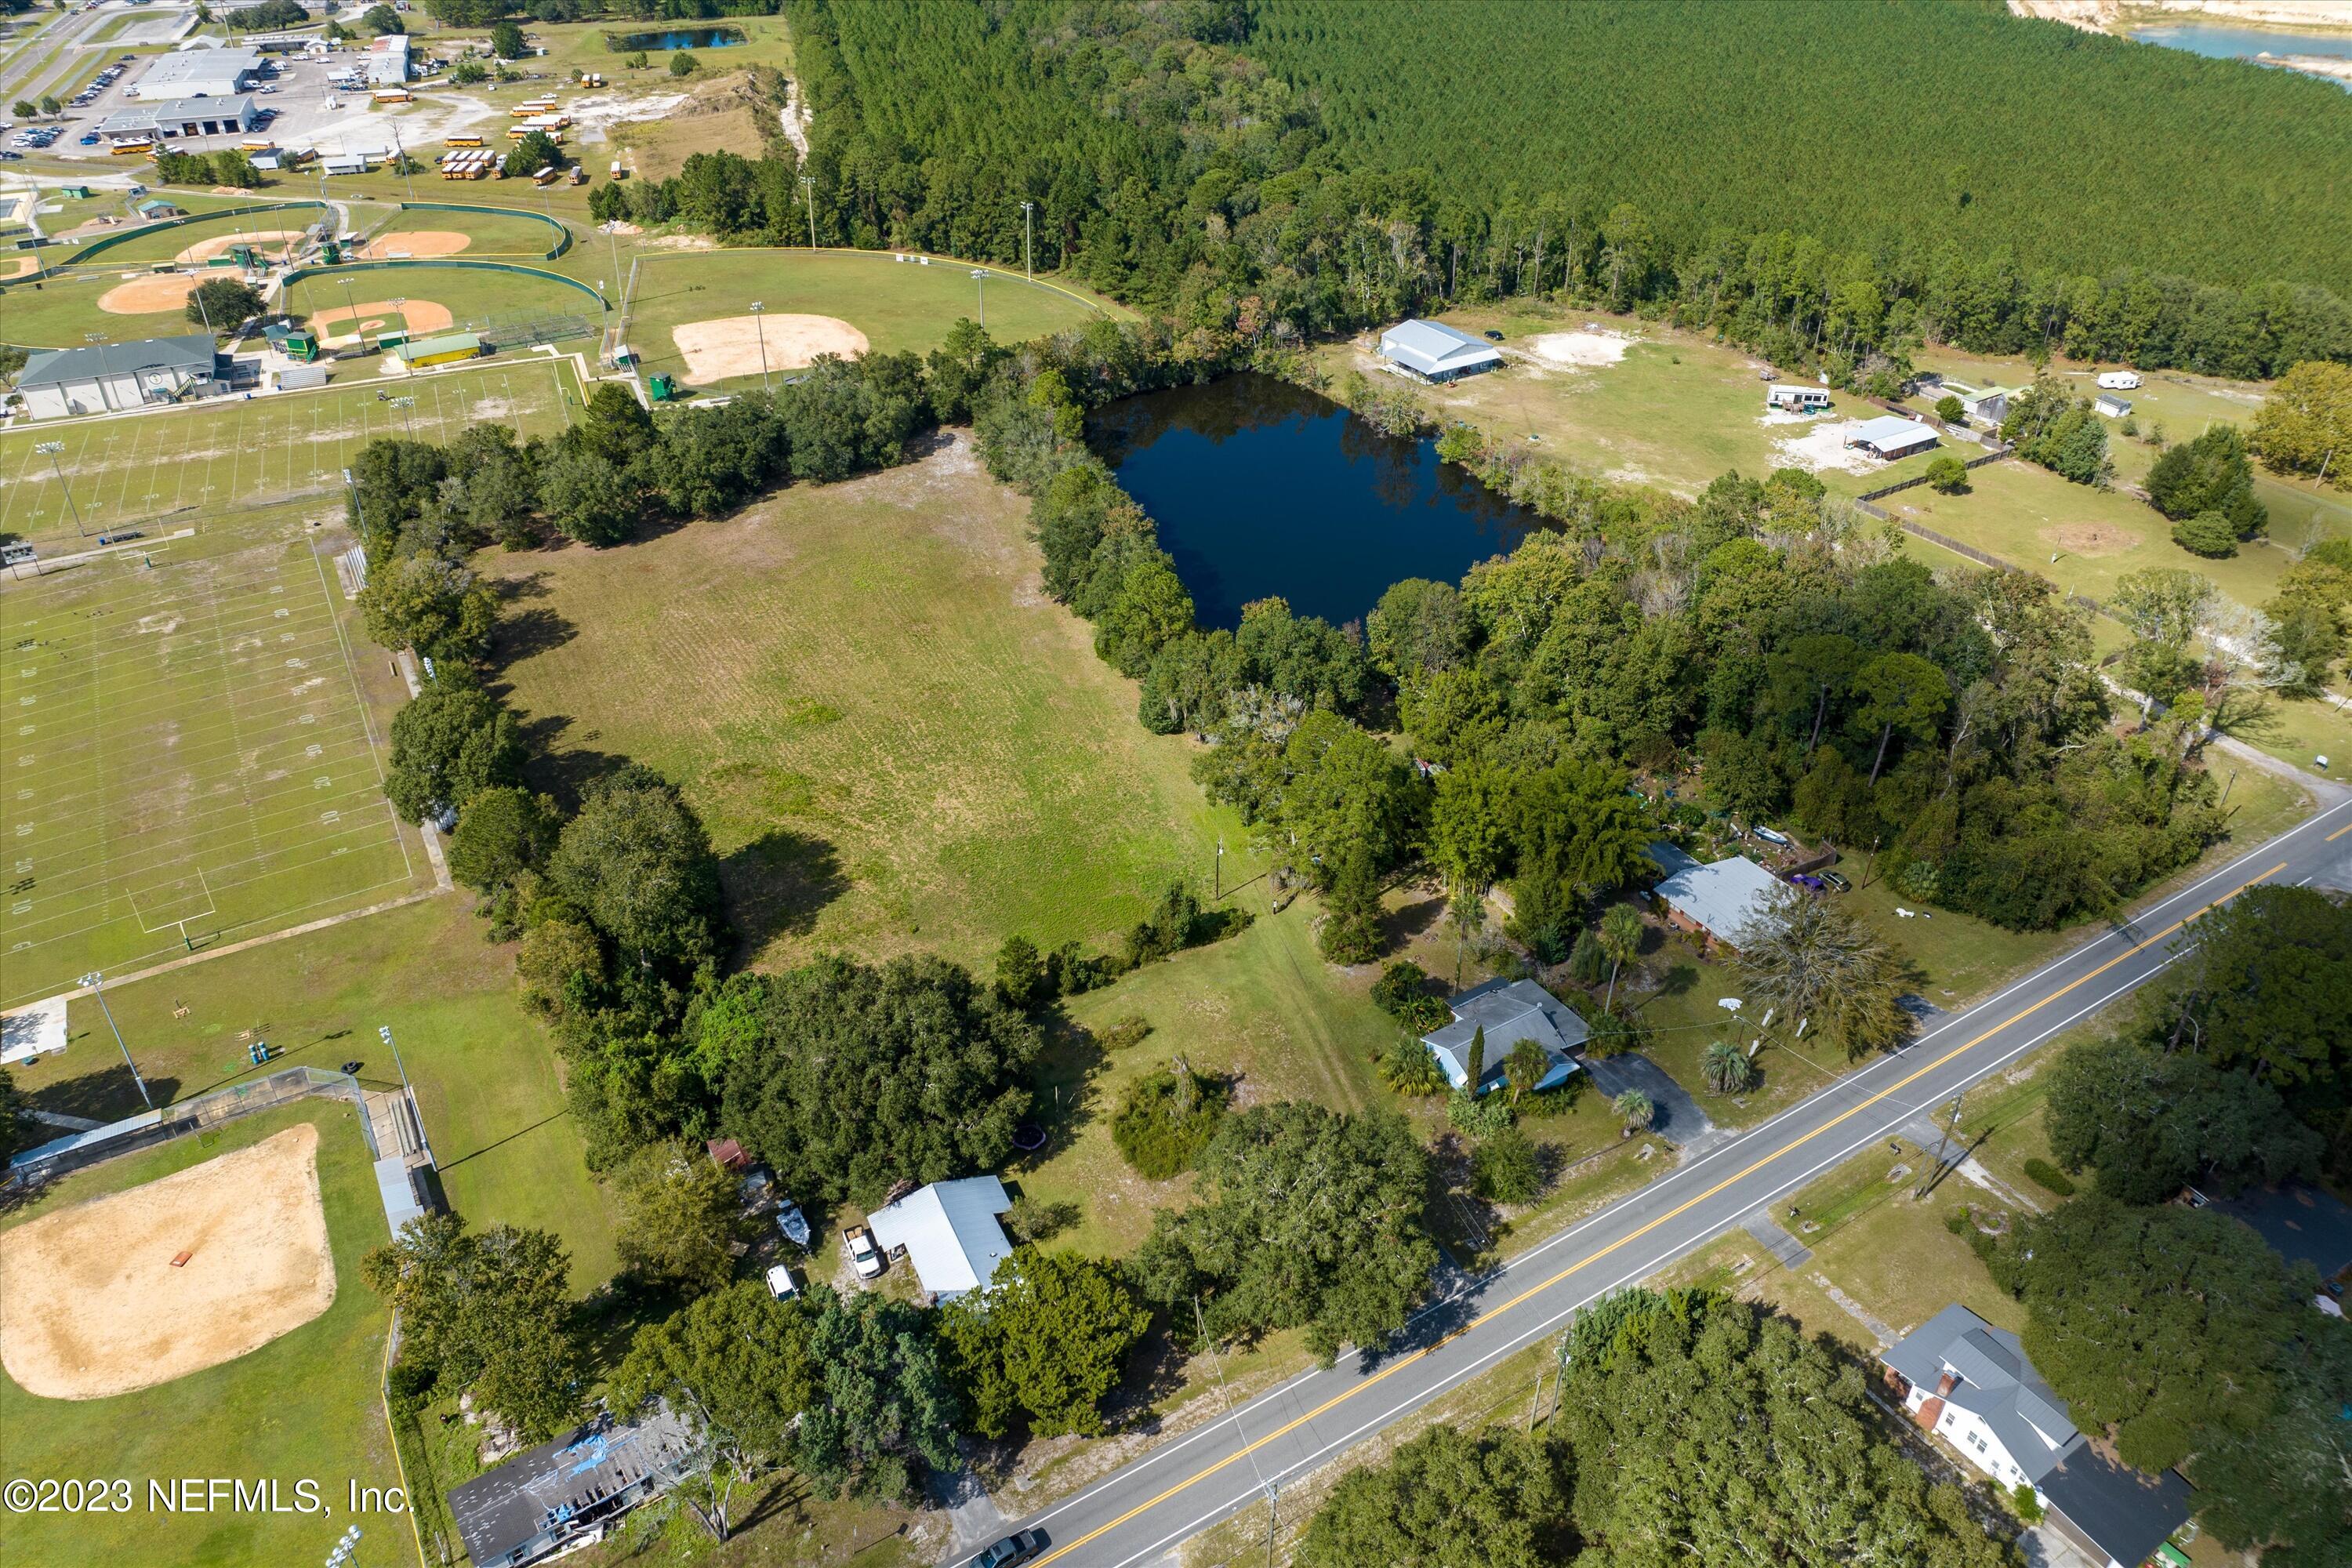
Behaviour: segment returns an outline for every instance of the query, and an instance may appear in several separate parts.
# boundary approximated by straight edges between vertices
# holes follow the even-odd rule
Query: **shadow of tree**
[[[25,1095],[26,1109],[102,1122],[134,1115],[147,1109],[129,1068],[118,1062],[100,1070],[30,1089]],[[159,1107],[176,1100],[182,1084],[175,1078],[149,1075],[146,1079],[149,1093]],[[23,1129],[27,1142],[39,1143],[68,1130],[37,1122]]]
[[[1041,1147],[1015,1155],[1014,1168],[1034,1170],[1066,1150],[1095,1116],[1089,1087],[1110,1065],[1110,1054],[1093,1032],[1069,1019],[1058,1007],[1037,1019],[1045,1035],[1045,1045],[1032,1077],[1033,1104],[1030,1118],[1046,1135]]]
[[[746,953],[755,953],[773,938],[808,933],[823,910],[847,891],[849,884],[834,845],[823,839],[785,828],[775,827],[720,858],[719,875],[732,921]]]
[[[528,785],[553,796],[567,812],[575,811],[587,786],[629,765],[630,758],[582,744],[568,743],[576,721],[569,716],[551,714],[524,718],[519,727],[528,759],[524,770]],[[588,730],[577,736],[582,742],[601,739],[601,731]],[[493,685],[492,691],[502,698],[511,698],[511,688]]]
[[[499,620],[494,639],[491,662],[494,668],[501,670],[537,655],[562,646],[577,637],[578,628],[572,621],[549,606],[538,605],[507,612]]]

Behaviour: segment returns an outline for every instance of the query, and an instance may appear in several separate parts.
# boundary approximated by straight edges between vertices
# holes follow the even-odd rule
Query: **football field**
[[[383,748],[362,704],[334,574],[298,510],[199,522],[80,563],[0,582],[0,713],[7,725],[0,833],[9,868],[0,929],[0,1006],[53,994],[94,967],[113,972],[398,896],[431,881],[423,855],[408,847],[382,792]]]
[[[472,421],[495,421],[513,426],[520,437],[553,434],[568,423],[581,398],[577,373],[570,361],[519,356],[457,371],[415,376],[341,382],[318,391],[219,400],[108,417],[47,422],[0,435],[0,531],[30,537],[49,556],[80,534],[163,521],[215,519],[228,511],[314,496],[334,496],[339,513],[343,469],[370,440],[389,436],[447,443]]]

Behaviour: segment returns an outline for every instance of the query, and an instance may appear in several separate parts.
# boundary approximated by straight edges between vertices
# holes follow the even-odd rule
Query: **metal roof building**
[[[1443,383],[1496,368],[1503,362],[1500,353],[1486,341],[1441,323],[1417,319],[1404,321],[1382,333],[1379,352],[1384,359],[1423,381]]]
[[[925,1289],[943,1300],[978,1289],[984,1291],[996,1268],[1013,1249],[995,1216],[1012,1206],[1001,1182],[993,1174],[930,1184],[870,1215],[868,1225],[886,1253],[906,1252]]]
[[[261,60],[258,51],[244,47],[183,50],[162,57],[123,91],[126,99],[141,100],[234,96],[247,90],[259,72]]]
[[[1936,430],[1923,423],[1890,414],[1867,421],[1847,436],[1843,444],[1850,448],[1859,447],[1883,458],[1891,459],[1929,449],[1939,444]]]
[[[1454,1021],[1423,1037],[1451,1085],[1460,1089],[1467,1085],[1469,1055],[1475,1034],[1483,1026],[1486,1039],[1478,1092],[1482,1094],[1506,1083],[1505,1065],[1512,1048],[1523,1040],[1533,1040],[1543,1051],[1549,1066],[1534,1088],[1544,1090],[1564,1083],[1579,1068],[1569,1053],[1586,1043],[1591,1032],[1580,1016],[1532,981],[1495,979],[1449,999]]]
[[[597,1540],[607,1523],[628,1509],[668,1490],[688,1471],[699,1448],[699,1439],[684,1422],[658,1405],[644,1419],[621,1424],[604,1415],[563,1438],[526,1450],[482,1475],[449,1489],[446,1498],[451,1515],[476,1568],[519,1568],[572,1545]]]
[[[410,40],[405,35],[377,36],[369,45],[366,69],[366,82],[373,87],[400,86],[405,83],[411,74]]]
[[[104,117],[95,130],[112,142],[145,141],[162,137],[239,134],[252,131],[258,123],[252,97],[246,95],[226,96],[195,96],[142,102]]]
[[[40,353],[31,357],[16,385],[34,418],[124,409],[226,392],[230,387],[211,334],[190,334]]]
[[[1741,855],[1706,865],[1668,843],[1650,845],[1649,855],[1667,873],[1653,890],[1667,910],[1669,922],[1685,931],[1703,934],[1736,948],[1755,931],[1772,898],[1784,887],[1761,867]]]

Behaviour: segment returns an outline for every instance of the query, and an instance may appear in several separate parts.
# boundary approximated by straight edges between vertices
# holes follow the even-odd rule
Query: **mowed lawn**
[[[551,1041],[543,1025],[521,1006],[511,974],[511,949],[486,944],[467,896],[458,892],[190,966],[138,984],[107,987],[107,1005],[160,1103],[299,1064],[333,1071],[348,1059],[362,1062],[359,1077],[371,1083],[397,1081],[395,1067],[376,1031],[390,1026],[418,1096],[423,1120],[453,1206],[477,1226],[504,1222],[551,1230],[571,1248],[574,1290],[590,1292],[614,1272],[614,1211],[586,1171],[580,1140],[565,1113]],[[140,1104],[100,1009],[87,998],[70,1005],[68,1050],[14,1070],[35,1108],[98,1119],[135,1113]],[[267,1068],[247,1060],[251,1040],[267,1040],[276,1053]]]
[[[647,372],[683,374],[685,360],[671,332],[684,323],[745,316],[756,301],[771,315],[809,314],[838,318],[864,333],[873,353],[927,352],[940,344],[959,318],[984,319],[992,338],[1008,344],[1086,324],[1098,313],[1090,300],[1046,281],[1031,284],[1017,272],[991,268],[984,286],[971,278],[971,265],[934,258],[929,266],[895,259],[891,252],[813,252],[803,249],[724,250],[646,253],[629,300],[628,340]],[[602,237],[583,242],[579,263],[590,264]]]
[[[134,1492],[129,1513],[11,1512],[5,1558],[26,1564],[136,1563],[168,1568],[321,1562],[348,1524],[365,1531],[362,1563],[408,1565],[418,1561],[408,1521],[399,1514],[351,1515],[346,1507],[352,1485],[391,1489],[402,1484],[378,1391],[390,1314],[360,1279],[359,1260],[389,1236],[354,1108],[341,1100],[311,1100],[226,1124],[215,1135],[184,1138],[74,1173],[36,1204],[5,1216],[9,1226],[85,1200],[134,1188],[308,1121],[319,1128],[318,1174],[338,1284],[333,1302],[322,1316],[237,1359],[149,1389],[89,1402],[36,1398],[0,1376],[0,1425],[9,1478],[127,1478]],[[220,1511],[174,1514],[150,1506],[148,1482],[216,1478],[277,1482],[286,1507],[294,1506],[296,1483],[309,1478],[332,1514]]]
[[[625,758],[655,767],[680,784],[709,826],[748,961],[770,967],[835,949],[874,958],[922,950],[982,964],[1007,934],[1104,942],[1140,916],[1174,877],[1207,880],[1221,825],[1186,773],[1187,741],[1149,736],[1134,720],[1134,689],[1094,658],[1084,625],[1042,595],[1023,500],[982,474],[964,436],[932,458],[832,487],[797,486],[729,520],[698,522],[619,549],[509,556],[495,564],[515,595],[507,615],[522,649],[504,669],[513,702],[547,754],[541,781],[565,792]]]

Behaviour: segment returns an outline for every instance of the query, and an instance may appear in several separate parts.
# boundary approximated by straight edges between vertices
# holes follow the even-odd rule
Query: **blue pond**
[[[2211,58],[2244,59],[2265,65],[2274,65],[2278,57],[2295,55],[2352,59],[2352,36],[2284,32],[2204,23],[2182,23],[2134,28],[2130,36],[2137,40]],[[2340,84],[2352,91],[2352,80]],[[2257,58],[2266,53],[2273,58],[2267,60]]]
[[[643,32],[607,37],[607,45],[614,52],[664,51],[723,48],[742,45],[747,41],[745,34],[736,28],[719,26]]]
[[[1457,467],[1440,462],[1432,441],[1389,437],[1318,395],[1271,377],[1244,373],[1210,384],[1129,398],[1100,410],[1088,425],[1089,440],[1154,521],[1205,627],[1234,627],[1245,603],[1279,595],[1297,612],[1340,624],[1363,617],[1391,584],[1409,577],[1456,581],[1472,563],[1512,550],[1539,518],[1496,496]]]

